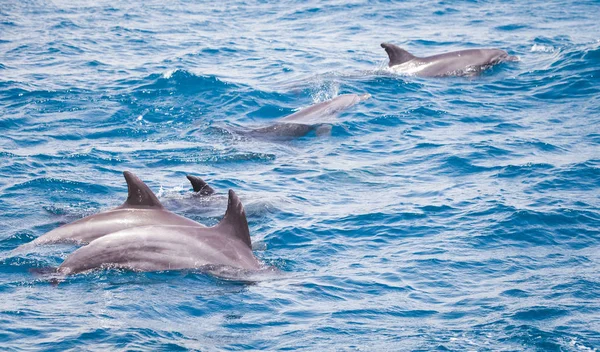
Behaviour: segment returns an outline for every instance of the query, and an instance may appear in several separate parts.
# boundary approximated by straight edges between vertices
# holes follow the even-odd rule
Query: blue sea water
[[[277,3],[236,1],[209,3],[186,1],[4,1],[0,7],[0,350],[150,350],[577,351],[597,351],[600,346],[600,5],[599,1],[282,1]],[[222,194],[232,187],[245,204],[256,256],[283,272],[252,284],[226,281],[198,272],[135,273],[122,271],[101,271],[73,277],[55,286],[31,270],[59,265],[76,247],[66,245],[42,247],[29,253],[11,255],[11,250],[61,225],[121,204],[127,196],[123,170],[131,170],[147,183],[170,210],[211,226],[218,222],[227,206],[224,196],[203,202],[193,198],[185,174],[201,176]],[[497,47],[521,58],[519,62],[500,64],[475,77],[421,78],[390,73],[381,41],[398,44],[419,56],[466,48]],[[309,136],[286,142],[242,138],[225,132],[232,127],[265,125],[301,108],[346,93],[370,93],[372,98],[341,113],[328,137]]]

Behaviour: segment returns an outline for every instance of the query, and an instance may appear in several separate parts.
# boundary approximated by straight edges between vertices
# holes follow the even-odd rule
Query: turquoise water
[[[3,350],[225,350],[506,351],[597,351],[600,345],[600,30],[598,1],[568,2],[343,2],[313,1],[195,3],[177,0],[139,4],[107,0],[78,6],[66,1],[0,1],[0,344]],[[120,271],[102,271],[76,276],[54,287],[30,269],[59,265],[76,247],[66,245],[42,247],[28,254],[12,256],[8,252],[60,225],[121,204],[127,196],[123,170],[131,170],[148,183],[170,210],[211,226],[218,222],[227,205],[224,196],[203,202],[193,198],[185,174],[203,176],[221,195],[233,187],[246,207],[255,255],[282,270],[284,275],[249,284],[225,281],[197,272],[136,273]],[[521,62],[500,64],[478,76],[440,79],[400,76],[389,72],[381,42],[393,42],[420,56],[467,48],[496,47],[518,56]],[[227,133],[227,129],[264,125],[301,108],[346,93],[372,93],[372,98],[340,114],[329,137],[307,136],[287,143],[243,138]]]

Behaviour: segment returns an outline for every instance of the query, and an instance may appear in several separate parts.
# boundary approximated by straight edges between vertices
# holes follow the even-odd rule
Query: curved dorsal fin
[[[416,58],[415,56],[411,54],[407,51],[395,45],[387,43],[381,43],[381,47],[385,49],[389,57],[389,67],[401,64]]]
[[[198,194],[203,196],[207,196],[211,195],[215,193],[215,190],[206,183],[205,181],[198,177],[190,175],[186,175],[187,179],[191,182],[194,192],[198,193]]]
[[[243,205],[233,190],[229,189],[229,195],[228,206],[224,217],[216,226],[220,231],[225,233],[240,240],[246,244],[251,248],[252,247],[251,242],[248,225]]]
[[[147,185],[131,172],[125,170],[123,173],[127,183],[128,187],[128,197],[124,204],[120,207],[145,207],[164,208],[160,202],[157,198],[155,194],[149,189]]]

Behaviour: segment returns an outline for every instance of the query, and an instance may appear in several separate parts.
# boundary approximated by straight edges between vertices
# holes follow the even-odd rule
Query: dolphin
[[[216,225],[210,228],[205,227],[178,225],[153,225],[124,229],[99,238],[71,253],[57,269],[58,274],[71,275],[103,268],[117,268],[138,271],[154,271],[187,269],[210,270],[216,267],[226,267],[245,270],[259,270],[265,267],[253,254],[250,234],[243,205],[233,190],[229,190],[228,206],[224,218]]]
[[[147,185],[131,172],[125,170],[123,174],[128,186],[128,198],[121,206],[89,216],[57,228],[15,249],[15,253],[28,250],[38,245],[61,243],[73,243],[84,245],[98,238],[113,232],[129,228],[141,226],[162,224],[204,227],[204,225],[173,213],[165,209]]]
[[[166,192],[161,198],[161,202],[164,207],[170,209],[177,209],[179,213],[183,213],[187,214],[200,212],[205,213],[210,211],[217,210],[212,205],[216,204],[216,202],[226,201],[227,195],[220,194],[201,178],[193,175],[186,175],[193,188],[192,193],[187,193],[183,195],[176,191],[170,192]]]
[[[212,195],[217,192],[202,179],[196,176],[190,175],[186,175],[187,178],[190,182],[191,183],[196,196],[208,196]]]
[[[255,137],[264,137],[278,139],[289,139],[306,135],[311,132],[315,131],[317,135],[323,135],[331,132],[331,126],[326,124],[327,119],[356,104],[369,98],[372,95],[368,94],[359,95],[357,94],[344,94],[327,101],[321,102],[300,110],[290,115],[281,118],[272,125],[247,131],[241,132],[244,135]]]
[[[381,47],[385,49],[389,57],[389,67],[397,72],[415,75],[425,77],[432,77],[470,75],[480,72],[498,63],[508,61],[518,61],[517,56],[512,56],[500,49],[471,49],[451,52],[425,57],[417,57],[405,50],[395,45],[387,43],[382,43]]]

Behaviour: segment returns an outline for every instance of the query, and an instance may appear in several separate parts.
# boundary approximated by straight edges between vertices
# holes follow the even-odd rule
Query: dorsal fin
[[[381,47],[385,49],[389,57],[389,67],[401,64],[416,58],[415,56],[411,54],[407,51],[395,45],[387,43],[381,43]]]
[[[198,177],[190,175],[186,175],[187,179],[191,182],[194,192],[198,193],[198,194],[203,196],[207,196],[211,195],[215,193],[215,190],[206,183],[205,181]]]
[[[246,244],[251,248],[252,247],[251,242],[248,225],[243,205],[233,190],[229,189],[229,193],[228,206],[224,218],[215,226],[221,231],[240,240]]]
[[[148,186],[135,175],[131,172],[125,170],[123,173],[127,183],[128,187],[128,197],[124,204],[120,207],[143,207],[164,208],[160,202],[157,198],[155,194],[150,190]]]

